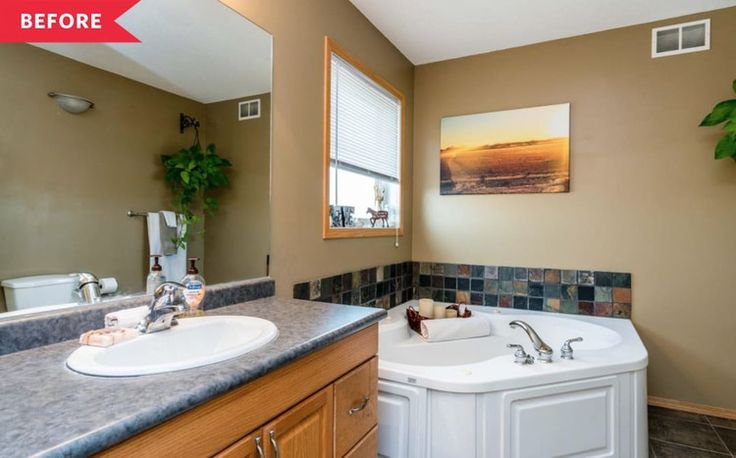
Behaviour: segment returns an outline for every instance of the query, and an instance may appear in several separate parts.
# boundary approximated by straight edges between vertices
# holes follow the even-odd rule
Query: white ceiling
[[[350,0],[407,58],[417,65],[552,40],[722,8],[736,5],[736,0]]]
[[[242,97],[271,91],[271,35],[217,0],[142,0],[117,21],[136,36],[142,43],[78,44],[37,44],[37,46],[79,61],[203,103],[208,103]]]

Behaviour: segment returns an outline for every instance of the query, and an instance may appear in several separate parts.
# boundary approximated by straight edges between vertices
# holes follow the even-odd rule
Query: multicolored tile
[[[513,306],[513,296],[509,295],[500,295],[499,298],[499,307],[510,308]]]
[[[456,302],[458,303],[465,304],[469,304],[470,302],[470,295],[469,291],[457,291],[456,296]]]
[[[545,311],[560,312],[561,302],[559,298],[546,298],[545,301]]]
[[[612,288],[608,287],[596,286],[595,289],[595,302],[612,302]]]
[[[498,296],[494,294],[485,294],[484,297],[484,305],[486,306],[490,306],[497,307],[498,305]]]
[[[514,268],[514,279],[517,280],[522,280],[527,281],[528,279],[528,269],[526,268],[520,268],[516,267],[518,268]]]
[[[578,287],[575,285],[563,284],[561,287],[561,298],[564,300],[569,300],[578,301]]]
[[[612,314],[611,316],[619,318],[627,318],[627,319],[631,317],[631,304],[613,303],[612,310]]]
[[[471,277],[474,278],[484,278],[485,272],[485,268],[484,266],[476,265],[472,265],[471,268]]]
[[[594,286],[594,272],[585,270],[587,271],[578,271],[578,277],[577,284],[583,286]]]
[[[606,317],[610,317],[612,314],[612,303],[602,303],[596,302],[594,305],[594,312],[595,316]]]
[[[497,294],[499,290],[498,288],[499,284],[498,280],[491,279],[487,279],[485,280],[484,281],[484,292],[486,293],[493,294]]]
[[[530,282],[539,283],[543,283],[544,281],[544,269],[540,268],[531,268],[529,269],[528,270],[528,278]]]
[[[631,304],[632,300],[631,293],[631,288],[626,288],[614,287],[612,290],[612,301],[615,303],[620,303]]]
[[[543,311],[544,307],[544,299],[540,297],[529,297],[528,300],[528,309],[530,310],[539,311]]]
[[[528,288],[529,284],[527,281],[519,280],[514,280],[512,283],[514,295],[519,296],[527,296],[528,294]]]
[[[544,269],[544,284],[559,284],[561,281],[561,271],[558,269]]]
[[[498,270],[499,280],[504,281],[512,281],[514,277],[514,268],[512,267],[507,267],[503,266],[498,268]]]
[[[496,266],[485,266],[484,277],[488,279],[498,279],[498,267]]]
[[[461,265],[457,265],[457,276],[460,277],[470,277],[470,265],[466,264],[459,264]]]
[[[578,305],[578,314],[583,315],[594,315],[594,303],[592,302],[578,302],[577,307]]]
[[[577,284],[577,271],[575,270],[562,270],[561,273],[561,283],[564,284],[572,285]]]

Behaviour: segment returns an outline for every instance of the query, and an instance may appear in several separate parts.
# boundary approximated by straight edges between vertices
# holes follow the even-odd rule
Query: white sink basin
[[[68,368],[84,374],[100,376],[134,376],[161,373],[192,368],[220,362],[246,354],[267,344],[277,337],[279,329],[271,322],[260,318],[240,316],[214,316],[179,319],[179,324],[168,330],[138,336],[134,339],[106,348],[83,346],[73,352],[66,361]]]

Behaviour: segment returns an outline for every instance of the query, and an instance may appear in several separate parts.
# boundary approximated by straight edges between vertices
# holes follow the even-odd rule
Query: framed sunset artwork
[[[441,124],[440,175],[440,191],[442,195],[474,194],[569,193],[570,185],[570,149],[569,145],[570,115],[570,103],[442,118]]]

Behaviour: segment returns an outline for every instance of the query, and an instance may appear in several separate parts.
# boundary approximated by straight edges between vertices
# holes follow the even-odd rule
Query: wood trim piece
[[[401,180],[399,185],[400,221],[398,229],[398,236],[404,236],[405,211],[404,192],[407,177],[406,172],[406,99],[403,93],[385,79],[369,68],[326,35],[324,41],[324,60],[323,131],[323,239],[382,237],[396,236],[397,228],[330,228],[329,197],[330,137],[331,93],[331,56],[333,52],[355,67],[374,82],[399,99],[401,104],[401,136],[400,169]]]
[[[112,457],[180,455],[185,456],[210,456],[222,450],[324,387],[377,354],[378,346],[378,324],[373,325],[316,352],[312,353],[163,423],[104,451],[98,455]]]
[[[736,420],[736,410],[705,405],[684,401],[675,400],[652,396],[648,396],[648,405],[659,407],[693,413],[717,417]]]

